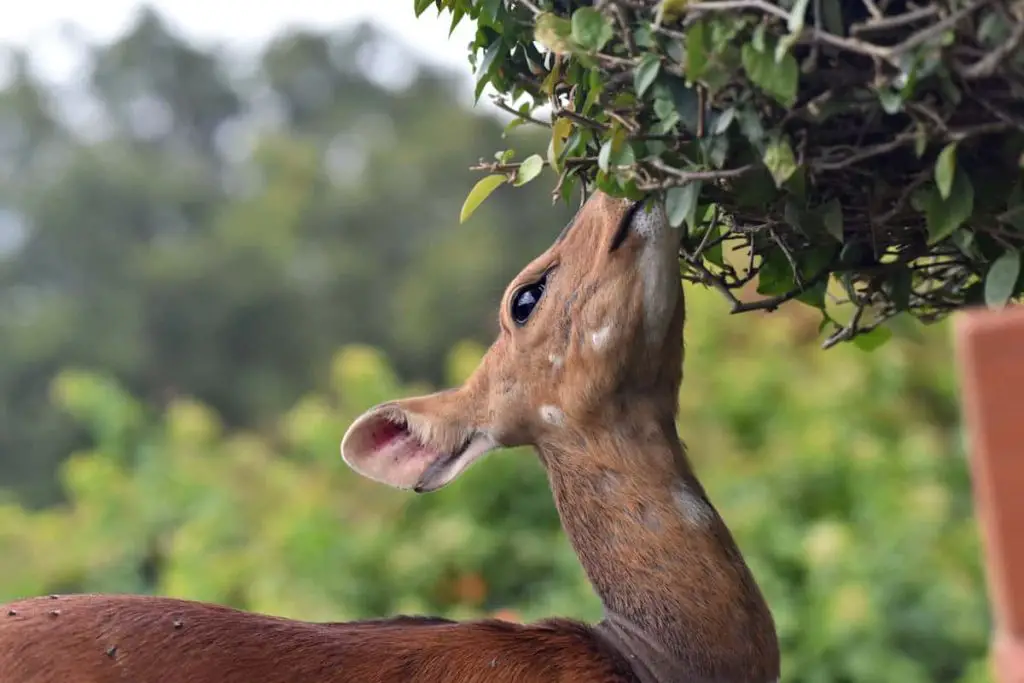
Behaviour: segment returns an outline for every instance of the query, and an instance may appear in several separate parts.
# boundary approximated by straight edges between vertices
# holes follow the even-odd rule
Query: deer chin
[[[500,445],[490,434],[479,430],[470,430],[454,449],[437,447],[422,437],[403,413],[386,410],[368,414],[352,425],[342,441],[341,452],[343,460],[356,472],[370,479],[397,488],[422,493],[434,491],[448,484],[475,462]]]

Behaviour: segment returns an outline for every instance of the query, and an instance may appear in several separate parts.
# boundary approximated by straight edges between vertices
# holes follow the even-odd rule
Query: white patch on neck
[[[551,354],[549,357],[549,361],[555,369],[560,369],[564,363],[564,359],[561,355]]]
[[[564,422],[564,413],[557,407],[550,405],[542,405],[539,410],[539,414],[544,421],[555,426],[561,426]]]
[[[598,330],[591,333],[591,341],[595,350],[600,350],[605,346],[609,339],[611,331],[611,325],[606,325]]]
[[[675,488],[673,493],[676,504],[686,521],[696,526],[706,526],[714,519],[713,511],[704,499],[699,496],[688,487],[685,482],[680,482]]]
[[[649,209],[643,207],[635,212],[633,219],[633,230],[646,240],[637,262],[643,288],[644,326],[648,343],[653,345],[663,341],[678,297],[680,285],[678,269],[678,234],[669,224],[663,207],[659,204]]]
[[[600,492],[607,495],[617,491],[621,485],[619,477],[617,474],[609,472],[604,474],[599,480],[598,485]]]

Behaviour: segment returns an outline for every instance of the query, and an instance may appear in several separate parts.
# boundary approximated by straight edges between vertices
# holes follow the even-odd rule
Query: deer
[[[0,683],[772,683],[780,676],[779,645],[771,610],[728,528],[698,480],[675,424],[683,370],[684,293],[679,271],[680,232],[669,224],[663,202],[653,197],[631,202],[595,190],[553,242],[512,280],[501,299],[498,336],[462,386],[373,406],[352,422],[340,441],[341,457],[354,471],[375,482],[420,494],[438,491],[493,450],[531,445],[546,472],[561,525],[605,611],[597,624],[555,617],[532,623],[488,619],[458,622],[438,617],[406,616],[340,623],[301,622],[194,601],[143,595],[72,595],[29,598],[0,607]]]

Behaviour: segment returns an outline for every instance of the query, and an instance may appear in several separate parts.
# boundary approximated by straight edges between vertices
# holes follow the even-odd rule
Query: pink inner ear
[[[442,456],[440,452],[421,442],[409,429],[406,423],[380,414],[372,414],[363,417],[352,426],[343,442],[342,453],[347,463],[363,476],[401,488],[412,488],[428,468]]]
[[[378,451],[384,448],[397,439],[410,436],[409,432],[404,425],[400,425],[386,419],[378,419],[370,428],[369,439],[370,443],[369,446],[373,451]]]
[[[440,454],[435,450],[428,447],[411,433],[406,424],[394,422],[386,418],[380,418],[372,422],[368,429],[368,449],[379,455],[387,454],[395,460],[427,458],[431,460],[436,459]]]

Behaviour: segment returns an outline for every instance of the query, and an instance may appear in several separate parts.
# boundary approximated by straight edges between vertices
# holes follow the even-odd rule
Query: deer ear
[[[486,434],[473,430],[466,430],[451,424],[432,425],[424,416],[411,414],[395,403],[368,410],[350,426],[341,442],[341,454],[344,461],[356,472],[372,480],[400,489],[410,489],[420,492],[433,491],[449,483],[471,464],[499,445]]]

